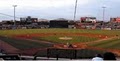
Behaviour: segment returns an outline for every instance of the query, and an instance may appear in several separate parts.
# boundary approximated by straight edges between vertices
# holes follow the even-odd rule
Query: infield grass
[[[92,37],[78,36],[50,36],[48,37],[35,37],[34,39],[47,41],[55,43],[74,43],[85,42],[89,42],[94,41],[100,39],[98,38]],[[69,40],[59,39],[61,37],[66,37],[73,38]]]
[[[113,40],[108,40],[97,43],[91,44],[91,46],[103,48],[112,49],[120,49],[120,39],[115,39]]]

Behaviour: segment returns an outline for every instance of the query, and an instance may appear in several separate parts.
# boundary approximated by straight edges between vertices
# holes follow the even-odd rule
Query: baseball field
[[[26,53],[26,54],[28,53],[33,54],[38,50],[43,50],[47,48],[54,48],[52,47],[59,48],[68,48],[66,47],[68,43],[73,45],[73,48],[80,49],[89,49],[103,51],[110,51],[120,56],[120,31],[118,30],[94,30],[78,29],[63,29],[57,28],[53,28],[51,29],[22,29],[6,30],[0,30],[0,48],[4,50],[9,53]]]

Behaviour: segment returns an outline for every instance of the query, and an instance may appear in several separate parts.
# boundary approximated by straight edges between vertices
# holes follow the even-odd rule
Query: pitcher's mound
[[[59,37],[59,39],[64,40],[71,40],[73,38],[69,37],[65,37],[67,36],[63,37]]]

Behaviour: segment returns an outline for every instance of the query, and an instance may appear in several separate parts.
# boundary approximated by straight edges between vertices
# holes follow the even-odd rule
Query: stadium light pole
[[[102,7],[103,11],[103,18],[102,29],[104,27],[105,15],[105,8],[107,7],[104,6]]]
[[[105,8],[107,7],[103,6],[102,9],[103,7],[103,22],[105,19]]]
[[[76,18],[76,17],[77,5],[78,0],[75,1],[75,6],[74,15],[74,19],[73,19],[75,22]]]
[[[13,5],[14,9],[14,26],[16,26],[16,18],[15,20],[16,16],[15,13],[16,15],[15,9],[17,6],[18,5]]]

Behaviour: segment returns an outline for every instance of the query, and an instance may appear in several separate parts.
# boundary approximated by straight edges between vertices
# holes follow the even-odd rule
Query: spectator
[[[69,44],[69,43],[67,42],[66,44],[68,48]]]
[[[105,52],[103,56],[104,60],[116,60],[116,56],[112,53],[110,52],[106,52],[106,54]]]
[[[103,61],[103,59],[101,55],[99,54],[98,54],[91,60],[94,61]]]
[[[4,59],[2,58],[0,58],[0,61],[4,61]]]
[[[73,45],[71,44],[70,43],[68,47],[70,48],[73,48]]]

